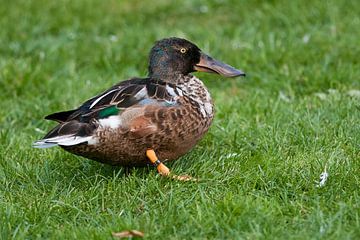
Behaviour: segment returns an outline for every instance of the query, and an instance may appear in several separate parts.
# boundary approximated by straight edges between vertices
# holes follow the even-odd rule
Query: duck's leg
[[[156,155],[155,151],[152,149],[148,149],[146,152],[146,156],[147,156],[154,166],[156,166],[159,173],[163,176],[170,176],[170,170],[160,161]],[[191,177],[186,175],[179,175],[181,176],[175,175],[171,175],[172,178],[183,181],[190,181],[188,180],[196,181],[197,179]]]
[[[168,176],[170,174],[170,170],[158,159],[154,150],[153,149],[149,149],[146,151],[146,155],[154,166],[156,166],[159,173],[164,176]]]

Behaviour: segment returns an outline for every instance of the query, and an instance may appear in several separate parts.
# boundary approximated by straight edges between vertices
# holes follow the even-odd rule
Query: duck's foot
[[[169,168],[164,165],[157,157],[155,152],[153,149],[149,149],[146,151],[146,155],[154,166],[156,166],[157,169],[160,175],[170,177],[177,180],[184,181],[197,181],[197,179],[187,175],[176,175],[170,174],[170,172]]]

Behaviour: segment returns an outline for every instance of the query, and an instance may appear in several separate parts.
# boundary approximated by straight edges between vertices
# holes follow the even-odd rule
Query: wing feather
[[[176,87],[175,85],[158,80],[152,79],[132,79],[120,83],[95,97],[87,101],[77,109],[64,112],[55,113],[46,117],[46,119],[53,120],[60,122],[64,122],[73,120],[77,120],[81,122],[88,122],[95,118],[99,118],[99,111],[110,106],[115,106],[121,110],[125,109],[140,103],[143,104],[155,104],[163,105],[166,103],[177,101],[174,95]]]
[[[106,91],[90,99],[84,103],[78,108],[73,110],[51,114],[45,118],[56,121],[60,123],[46,135],[43,139],[36,142],[34,146],[39,147],[50,147],[58,145],[74,145],[82,143],[94,141],[91,137],[93,133],[99,126],[102,122],[112,126],[121,123],[122,127],[125,127],[136,136],[141,135],[147,135],[157,130],[157,124],[144,117],[143,107],[146,105],[166,107],[171,106],[176,106],[177,100],[181,95],[177,94],[176,86],[156,79],[147,78],[145,79],[131,79],[115,85]],[[121,114],[122,120],[112,119],[115,121],[110,121],[111,116]]]

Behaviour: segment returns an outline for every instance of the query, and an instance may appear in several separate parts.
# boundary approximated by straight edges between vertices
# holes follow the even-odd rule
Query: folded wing
[[[89,144],[96,143],[93,135],[97,128],[102,127],[108,127],[112,128],[123,127],[127,127],[135,133],[150,133],[156,130],[156,126],[150,121],[143,116],[143,110],[145,106],[150,105],[167,107],[179,104],[177,100],[181,94],[177,90],[176,86],[154,79],[132,79],[120,83],[87,101],[78,108],[70,111],[59,112],[46,116],[45,119],[57,121],[59,124],[54,128],[42,139],[34,143],[34,147],[41,148],[53,147],[58,145],[65,146],[69,146],[87,142]]]

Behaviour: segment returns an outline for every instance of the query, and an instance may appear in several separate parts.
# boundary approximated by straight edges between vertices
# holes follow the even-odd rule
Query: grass
[[[360,110],[360,70],[359,66],[360,44],[360,6],[357,1],[334,0],[326,1],[238,1],[232,0],[156,1],[52,1],[0,0],[0,19],[0,239],[112,239],[111,233],[129,229],[143,230],[147,239],[358,239],[360,235]],[[119,81],[135,76],[146,76],[147,54],[154,41],[169,36],[187,37],[213,56],[246,71],[249,77],[243,79],[225,79],[211,74],[195,74],[204,80],[216,103],[216,118],[210,131],[194,150],[169,166],[176,173],[185,173],[202,179],[197,183],[184,183],[159,177],[153,168],[127,169],[107,166],[66,153],[60,149],[38,150],[31,147],[33,141],[43,136],[54,124],[41,119],[47,114],[76,107],[87,99]],[[323,187],[316,186],[325,167],[330,176]]]

